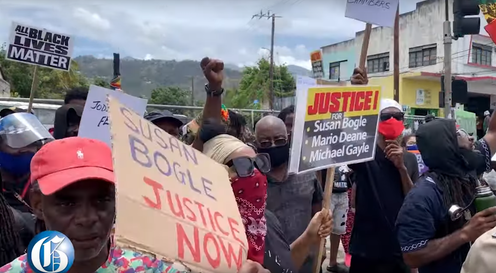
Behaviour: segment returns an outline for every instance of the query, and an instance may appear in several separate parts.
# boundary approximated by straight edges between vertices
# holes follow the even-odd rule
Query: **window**
[[[369,73],[373,73],[384,72],[389,71],[389,52],[385,53],[373,55],[367,57],[367,72]]]
[[[431,45],[423,46],[412,48],[410,48],[409,53],[409,68],[419,67],[432,65],[436,64],[437,54],[437,46],[438,45],[435,44]]]
[[[490,66],[492,65],[492,47],[484,45],[473,43],[472,48],[472,61],[470,62],[481,65]]]
[[[334,63],[330,63],[329,66],[329,79],[334,79],[339,80],[340,76],[340,63],[342,62],[336,62]]]

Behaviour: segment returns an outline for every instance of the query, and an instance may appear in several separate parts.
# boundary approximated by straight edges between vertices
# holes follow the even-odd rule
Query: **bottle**
[[[474,201],[477,213],[478,212],[482,211],[488,208],[496,206],[496,197],[489,187],[487,186],[483,186],[478,183],[479,185],[477,188],[477,192],[476,197]]]

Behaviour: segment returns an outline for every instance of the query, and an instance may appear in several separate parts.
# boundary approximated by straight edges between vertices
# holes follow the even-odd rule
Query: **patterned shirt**
[[[118,247],[115,247],[111,249],[109,257],[106,263],[94,272],[97,273],[106,273],[110,272],[121,273],[132,273],[136,272],[147,273],[177,273],[188,272],[175,268],[173,264],[158,260],[149,255],[145,255],[129,250],[122,249]],[[23,255],[0,268],[0,273],[35,273],[30,267],[26,255]]]

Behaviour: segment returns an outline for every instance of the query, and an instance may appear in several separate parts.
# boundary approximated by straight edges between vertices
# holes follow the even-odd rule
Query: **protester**
[[[410,134],[403,136],[401,143],[401,146],[405,148],[408,146],[415,145],[416,145],[416,139],[415,134]]]
[[[437,118],[433,115],[431,114],[427,114],[429,115],[426,115],[424,120],[426,124],[427,123],[430,122],[436,119]]]
[[[232,187],[245,229],[248,242],[248,259],[261,263],[264,259],[266,229],[266,220],[264,216],[267,191],[267,180],[265,175],[270,169],[270,161],[267,154],[256,154],[253,149],[235,137],[224,133],[226,128],[220,123],[214,120],[205,120],[199,132],[199,138],[204,142],[203,147],[203,153],[210,158],[223,165],[228,169]]]
[[[494,273],[496,266],[496,259],[494,259],[494,255],[496,252],[496,227],[482,234],[471,246],[470,250],[464,263],[462,269],[460,273]]]
[[[351,260],[351,256],[349,250],[349,245],[354,224],[355,210],[355,195],[356,191],[355,174],[351,169],[348,176],[349,181],[352,186],[347,192],[349,201],[349,207],[347,216],[346,227],[346,233],[341,236],[341,240],[345,254],[345,264],[349,267]]]
[[[149,255],[111,245],[110,236],[115,216],[115,185],[111,149],[101,141],[76,137],[72,137],[47,143],[33,158],[31,174],[34,191],[31,201],[36,216],[44,221],[48,229],[63,232],[71,241],[75,250],[75,258],[71,270],[75,272],[136,272],[182,272],[175,268],[176,264],[171,264]],[[23,255],[0,269],[1,273],[24,273],[33,272],[24,254]],[[266,272],[257,263],[249,262],[239,271],[244,273],[253,272]]]
[[[337,263],[337,258],[341,236],[346,233],[346,226],[349,203],[348,193],[347,192],[351,185],[348,178],[349,170],[347,166],[340,166],[335,169],[334,183],[332,192],[330,208],[333,216],[333,227],[330,239],[330,248],[329,265],[326,270],[333,273],[344,273],[349,271],[349,268],[344,264]]]
[[[352,233],[350,252],[352,256],[350,269],[350,273],[373,273],[377,272],[386,273],[411,272],[403,261],[398,241],[396,237],[395,225],[397,214],[401,207],[404,197],[413,186],[413,182],[418,178],[418,167],[416,157],[412,154],[405,152],[398,142],[404,128],[404,114],[401,105],[392,99],[381,99],[376,152],[374,160],[347,166],[354,171],[356,178],[356,204],[355,221]],[[351,80],[353,84],[367,84],[368,80],[366,72],[356,67]]]
[[[285,123],[287,132],[288,132],[288,139],[290,144],[291,142],[291,138],[293,130],[294,121],[295,113],[295,105],[291,105],[287,107],[281,110],[282,111],[278,114],[278,118],[279,118]]]
[[[484,172],[490,170],[491,151],[496,151],[496,118],[492,117],[487,134],[474,146],[470,141],[467,134],[457,133],[454,120],[442,119],[435,120],[420,127],[416,135],[418,147],[425,164],[430,168],[418,182],[416,186],[408,195],[398,216],[397,223],[398,236],[402,249],[404,259],[411,267],[419,267],[419,273],[441,272],[450,273],[460,272],[464,260],[470,248],[470,243],[479,237],[483,233],[496,226],[496,208],[491,208],[475,214],[475,209],[472,201],[475,196],[478,176]],[[448,211],[452,205],[457,205],[463,208],[467,207],[466,216],[456,220],[451,220]],[[473,215],[469,222],[467,213]]]
[[[489,111],[487,110],[485,111],[484,111],[483,128],[483,133],[486,134],[489,127],[491,115]]]
[[[143,117],[148,120],[158,127],[174,137],[179,138],[180,134],[180,127],[183,126],[183,122],[179,119],[175,117],[173,113],[167,110],[159,112],[150,112]]]
[[[16,227],[16,223],[13,212],[2,194],[0,194],[0,267],[8,263],[16,258],[22,254],[27,246],[27,244],[22,245],[20,237],[18,231],[18,227]]]
[[[2,118],[8,115],[15,113],[27,112],[27,107],[15,106],[13,107],[5,108],[1,110],[0,111],[0,118]],[[34,114],[34,112],[32,111],[29,113]]]
[[[83,106],[84,106],[87,99],[88,93],[88,88],[84,87],[77,87],[68,91],[65,96],[64,100],[64,104],[77,104]]]
[[[77,104],[65,104],[56,110],[54,124],[53,137],[56,139],[60,139],[68,137],[77,136],[79,131],[79,127],[84,107],[84,106]]]
[[[323,190],[314,173],[298,174],[288,174],[289,154],[289,149],[288,134],[284,122],[275,116],[266,116],[258,122],[255,130],[256,144],[257,152],[269,154],[271,163],[271,170],[267,176],[268,183],[267,198],[267,209],[274,213],[280,222],[286,237],[289,243],[293,243],[299,236],[301,236],[309,224],[313,215],[322,209]],[[314,253],[312,253],[298,272],[310,272],[312,268]]]
[[[0,171],[3,188],[3,194],[9,205],[13,208],[22,212],[30,212],[28,194],[30,185],[29,180],[30,164],[33,157],[36,152],[42,145],[46,141],[53,139],[51,135],[35,116],[27,113],[14,113],[4,118],[0,119]]]

